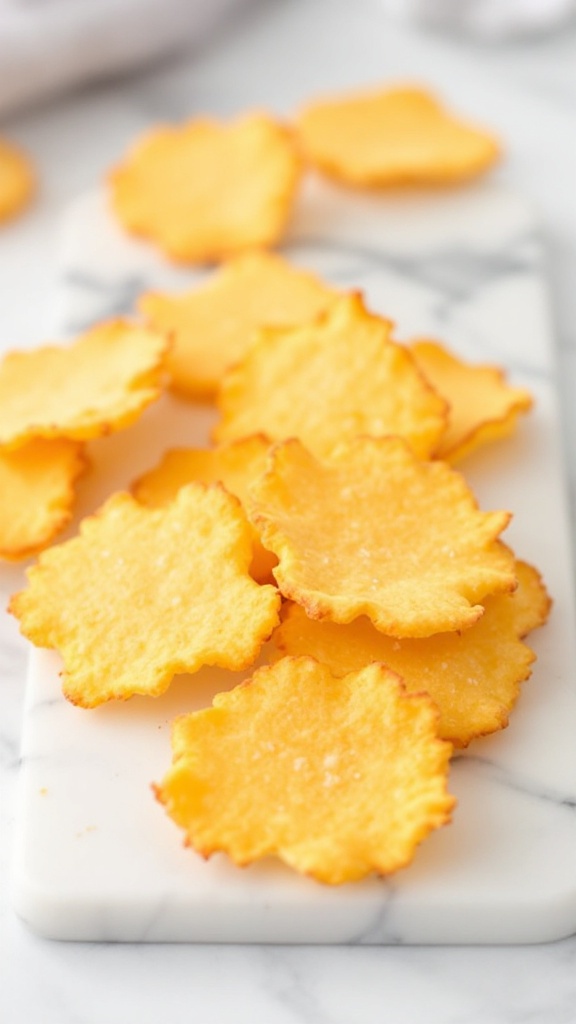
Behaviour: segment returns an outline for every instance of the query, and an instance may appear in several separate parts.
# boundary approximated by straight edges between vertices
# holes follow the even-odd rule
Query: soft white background
[[[287,110],[309,94],[334,87],[393,78],[418,78],[440,87],[461,106],[498,130],[508,142],[509,157],[501,175],[537,201],[545,225],[550,283],[557,334],[567,467],[573,494],[576,477],[574,386],[576,376],[576,206],[573,193],[576,176],[576,33],[573,28],[523,44],[502,43],[490,48],[472,40],[421,33],[389,22],[377,1],[352,4],[347,0],[290,0],[256,5],[209,44],[193,47],[183,58],[134,77],[92,88],[3,122],[0,130],[25,144],[36,159],[42,181],[41,197],[31,213],[0,234],[0,345],[4,348],[37,344],[51,316],[59,217],[68,200],[97,180],[121,153],[128,139],[151,121],[210,109],[225,114],[273,97],[275,108]],[[395,1024],[514,1024],[522,1021],[570,1024],[576,1019],[576,939],[539,947],[401,949],[65,945],[37,940],[15,919],[9,907],[8,872],[26,649],[13,622],[4,617],[0,626],[0,683],[3,689],[0,734],[2,873],[0,980],[0,1019],[7,1024],[151,1024],[165,1020],[245,1024],[357,1024],[374,1021]],[[5,568],[0,573],[1,603],[20,582],[20,570]]]

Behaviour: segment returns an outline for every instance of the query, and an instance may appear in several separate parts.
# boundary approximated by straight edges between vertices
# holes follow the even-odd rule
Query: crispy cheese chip
[[[35,440],[12,452],[0,451],[0,558],[14,561],[26,558],[45,547],[70,519],[74,495],[74,482],[86,468],[87,463],[81,444],[66,440]]]
[[[187,842],[206,857],[223,850],[239,866],[273,854],[293,868],[329,885],[355,881],[373,872],[388,874],[411,863],[417,845],[433,830],[449,822],[454,800],[445,790],[451,746],[436,738],[436,711],[426,695],[406,695],[397,676],[377,664],[339,680],[311,658],[288,658],[258,671],[249,682],[215,698],[213,707],[176,720],[173,737],[174,763],[156,793],[175,822],[186,831]]]
[[[411,345],[411,350],[418,364],[429,381],[450,404],[446,430],[435,453],[438,457],[453,463],[460,460],[485,443],[504,437],[513,432],[519,413],[528,411],[533,403],[532,396],[525,390],[509,386],[505,381],[503,371],[496,367],[467,364],[448,352],[436,342],[425,340],[418,340]]]
[[[308,322],[320,313],[336,294],[313,275],[291,265],[279,256],[264,252],[254,252],[237,257],[218,270],[206,283],[181,296],[152,293],[144,294],[139,301],[139,308],[148,326],[170,334],[173,343],[167,362],[174,390],[196,398],[213,397],[225,370],[246,355],[258,328],[267,325],[290,325]]]
[[[540,627],[546,623],[552,606],[552,602],[541,576],[537,570],[527,563],[519,561],[515,564],[518,581],[518,587],[515,593],[514,610],[514,619],[519,637],[524,637],[533,630]]]
[[[29,204],[36,187],[35,176],[32,166],[27,156],[15,146],[0,138],[0,223],[8,220],[15,216]]]
[[[159,465],[136,481],[132,488],[132,492],[138,501],[149,507],[162,507],[171,502],[182,487],[191,482],[211,483],[219,482],[246,507],[249,487],[265,470],[270,441],[262,435],[256,435],[213,449],[179,449],[167,452]],[[258,582],[272,582],[271,573],[277,562],[276,557],[262,547],[256,532],[252,526],[254,547],[251,574]]]
[[[297,118],[297,130],[305,154],[311,162],[331,177],[359,186],[442,185],[471,179],[486,170],[500,157],[499,145],[491,135],[458,119],[446,111],[430,93],[417,87],[399,87],[320,100],[307,106]]]
[[[167,340],[162,335],[119,320],[97,325],[68,346],[47,346],[33,350],[9,353],[0,364],[0,445],[13,449],[34,438],[67,438],[81,440],[102,436],[130,425],[160,393],[163,362],[167,347]]]
[[[297,436],[318,457],[328,457],[338,444],[359,435],[380,436],[394,434],[405,437],[419,456],[426,457],[436,446],[445,426],[446,404],[424,379],[407,350],[390,340],[391,323],[367,312],[359,294],[350,294],[334,300],[326,312],[310,324],[295,328],[266,328],[243,361],[225,375],[219,398],[222,418],[215,431],[215,437],[222,442],[260,431],[275,440]]]
[[[34,644],[59,650],[64,662],[63,684],[65,696],[75,704],[90,708],[110,699],[125,699],[135,694],[158,695],[165,691],[175,673],[194,672],[205,664],[240,670],[249,666],[278,621],[279,594],[272,586],[261,587],[248,576],[252,535],[238,500],[217,486],[191,485],[181,490],[174,502],[164,509],[145,509],[128,494],[115,494],[96,515],[83,521],[79,536],[42,554],[29,573],[29,586],[12,599],[10,609],[20,621],[22,631]]]
[[[536,570],[525,563],[517,563],[518,588],[514,594],[501,594],[486,598],[484,615],[472,628],[463,632],[444,633],[422,639],[395,639],[378,632],[365,616],[347,625],[309,620],[301,606],[292,604],[285,610],[282,624],[272,638],[280,655],[310,655],[330,668],[334,675],[341,676],[360,670],[372,662],[383,662],[402,677],[409,692],[426,691],[437,705],[440,714],[439,735],[457,747],[465,747],[473,738],[492,733],[505,727],[520,690],[520,684],[529,676],[535,655],[522,641],[527,621],[535,625],[544,623],[549,607],[549,598]]]
[[[481,512],[463,477],[443,462],[420,462],[399,438],[374,439],[360,438],[336,452],[331,464],[321,464],[295,439],[276,446],[272,468],[252,489],[251,515],[260,530],[264,545],[280,558],[274,574],[282,593],[303,606],[311,618],[347,623],[366,614],[378,629],[394,637],[422,637],[445,631],[465,629],[473,625],[485,610],[478,602],[491,593],[512,591],[516,585],[513,556],[497,538],[510,520],[509,512]]]
[[[139,142],[110,176],[113,210],[128,232],[153,240],[171,259],[183,262],[204,262],[216,260],[243,249],[274,244],[279,240],[285,228],[300,175],[300,160],[290,131],[267,115],[254,112],[226,125],[210,119],[194,120],[180,126],[161,126]]]

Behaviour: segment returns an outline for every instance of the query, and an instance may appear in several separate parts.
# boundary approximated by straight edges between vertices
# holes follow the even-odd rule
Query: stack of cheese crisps
[[[3,498],[0,508],[0,557],[10,560],[25,558],[46,546],[70,519],[74,495],[74,483],[89,464],[83,447],[86,441],[129,426],[161,392],[164,359],[169,344],[163,335],[123,321],[115,321],[97,326],[67,347],[47,346],[27,352],[11,352],[0,362],[0,492]]]
[[[280,240],[307,163],[349,185],[439,184],[465,180],[488,168],[499,152],[493,138],[452,118],[423,90],[403,88],[313,104],[289,128],[260,113],[225,125],[206,120],[156,131],[137,145],[111,176],[112,206],[126,229],[156,243],[169,258],[191,262],[228,259],[206,282],[181,295],[146,293],[137,304],[141,324],[101,326],[69,348],[8,357],[0,371],[0,443],[7,470],[19,457],[55,515],[52,527],[2,549],[8,558],[45,545],[67,509],[83,441],[128,424],[158,392],[162,366],[168,387],[187,399],[215,402],[219,415],[210,449],[177,449],[81,524],[78,536],[42,554],[10,606],[31,641],[62,653],[64,694],[82,708],[138,694],[160,695],[174,675],[212,665],[243,671],[268,658],[243,684],[215,698],[213,706],[178,719],[173,730],[174,761],[155,793],[198,853],[224,851],[240,866],[271,854],[321,882],[339,884],[405,867],[426,834],[450,821],[454,800],[446,788],[451,750],[504,727],[534,658],[523,637],[546,619],[550,602],[537,570],[517,559],[501,538],[511,512],[481,510],[456,463],[480,445],[509,434],[532,398],[507,384],[500,369],[467,365],[433,339],[399,345],[391,322],[367,310],[361,293],[343,293],[264,248]],[[43,482],[46,444],[67,464],[60,481]],[[35,365],[44,384],[27,409],[18,380],[32,378]],[[78,372],[67,392],[55,395],[56,383]],[[104,359],[90,351],[111,342]]]

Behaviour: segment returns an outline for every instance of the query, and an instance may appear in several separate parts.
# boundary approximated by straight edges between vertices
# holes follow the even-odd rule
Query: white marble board
[[[476,743],[453,761],[449,786],[459,800],[453,823],[424,842],[410,868],[390,878],[331,889],[300,877],[273,860],[240,871],[219,855],[207,863],[182,846],[180,834],[151,796],[150,783],[161,778],[170,761],[169,724],[175,715],[206,704],[214,693],[235,683],[229,674],[213,670],[176,680],[167,695],[155,701],[142,698],[88,712],[67,704],[60,694],[56,653],[34,652],[30,661],[22,752],[22,786],[15,863],[15,909],[42,936],[72,940],[334,943],[507,943],[551,940],[576,931],[576,661],[573,635],[574,605],[551,330],[543,277],[543,250],[532,213],[520,198],[492,181],[446,193],[392,195],[378,200],[309,182],[285,250],[296,262],[320,272],[337,285],[364,289],[371,307],[397,320],[399,338],[435,334],[471,360],[503,364],[513,382],[533,389],[537,407],[512,439],[477,454],[463,466],[483,508],[509,508],[516,515],[505,537],[520,556],[539,566],[556,601],[549,625],[530,638],[539,658],[506,731]],[[183,288],[195,275],[168,267],[148,247],[126,240],[111,221],[101,192],[83,195],[67,215],[61,257],[61,285],[55,302],[54,335],[69,336],[97,319],[131,310],[134,297],[147,286]],[[165,397],[131,430],[91,445],[95,468],[81,488],[79,516],[91,510],[110,492],[154,464],[165,447],[206,441],[212,413]]]

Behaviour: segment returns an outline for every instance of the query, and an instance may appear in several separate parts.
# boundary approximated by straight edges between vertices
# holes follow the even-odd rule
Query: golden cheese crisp
[[[0,223],[10,220],[28,206],[36,189],[36,177],[29,158],[18,148],[4,139],[0,139]]]
[[[44,548],[70,520],[74,496],[74,482],[87,468],[87,460],[79,443],[62,439],[53,441],[35,440],[12,452],[0,451],[0,558],[13,561],[26,558]]]
[[[300,160],[290,131],[266,114],[252,112],[228,124],[209,119],[197,119],[179,126],[161,126],[139,141],[110,176],[111,195],[113,210],[125,228],[131,233],[151,240],[169,257],[179,262],[202,263],[217,260],[246,248],[274,245],[281,238],[290,213],[301,171]]]
[[[156,696],[164,692],[175,674],[195,671],[207,664],[238,670],[249,667],[277,623],[280,598],[274,587],[258,585],[247,573],[252,551],[252,535],[238,500],[220,488],[191,484],[180,491],[173,503],[162,509],[146,509],[125,493],[113,495],[97,514],[82,521],[79,537],[45,551],[28,573],[29,586],[13,598],[9,609],[19,618],[22,631],[35,645],[57,649],[64,661],[63,688],[67,699],[88,708],[112,699],[125,699],[137,694]]]
[[[515,564],[518,581],[518,588],[515,594],[514,611],[514,618],[519,637],[524,637],[535,629],[540,627],[546,623],[552,607],[552,600],[538,570],[527,563],[519,561]]]
[[[474,178],[491,167],[500,156],[499,144],[493,136],[457,118],[446,110],[427,90],[414,86],[381,89],[319,100],[304,107],[297,119],[297,130],[306,158],[328,175],[347,183],[360,186],[446,185]]]
[[[222,850],[239,866],[273,854],[298,871],[332,886],[363,878],[370,873],[389,874],[409,864],[419,843],[433,830],[449,822],[454,800],[445,790],[451,746],[436,737],[436,711],[427,695],[406,695],[398,677],[378,664],[338,679],[311,658],[288,658],[256,672],[249,682],[216,697],[212,707],[176,720],[173,736],[174,763],[156,792],[174,821],[186,832],[186,841],[205,857]]]
[[[512,387],[506,383],[503,371],[497,367],[467,364],[435,342],[422,339],[413,343],[410,347],[416,361],[429,381],[449,403],[447,427],[435,453],[438,457],[453,463],[460,460],[485,443],[507,436],[513,432],[519,413],[528,411],[533,405],[533,398],[526,390]]]
[[[201,286],[181,295],[148,292],[139,299],[139,309],[148,325],[171,335],[172,345],[167,362],[173,389],[187,396],[203,399],[213,397],[225,371],[245,355],[253,341],[255,332],[264,325],[289,325],[307,322],[320,313],[334,297],[335,292],[313,275],[292,265],[277,255],[265,252],[250,252],[229,261]]]
[[[264,471],[270,446],[269,440],[260,434],[212,449],[178,449],[167,452],[159,464],[132,485],[132,492],[138,501],[150,507],[162,507],[171,502],[182,487],[191,482],[213,483],[220,482],[246,507],[249,487]],[[273,582],[271,574],[278,559],[262,547],[256,532],[253,527],[253,557],[250,569],[251,575],[259,582]]]
[[[366,311],[359,293],[336,298],[326,312],[310,324],[293,328],[266,328],[242,362],[225,374],[218,402],[223,417],[214,430],[216,439],[222,442],[260,431],[275,440],[297,437],[318,457],[328,457],[339,443],[361,435],[380,436],[394,434],[405,437],[419,456],[426,457],[433,451],[445,427],[446,404],[424,379],[407,350],[390,340],[391,323]]]
[[[160,393],[164,359],[168,343],[162,335],[124,321],[119,320],[97,325],[68,346],[47,346],[33,350],[9,353],[0,364],[0,446],[15,448],[34,438],[67,438],[81,440],[102,436],[130,425]]]
[[[520,684],[529,676],[535,655],[522,640],[528,620],[532,627],[544,623],[551,603],[537,571],[525,563],[516,564],[519,587],[513,594],[500,594],[485,598],[485,614],[472,628],[463,632],[442,633],[423,639],[395,639],[378,632],[367,618],[363,617],[347,625],[309,620],[301,606],[292,603],[284,610],[282,623],[273,636],[279,657],[309,655],[328,666],[336,677],[360,670],[372,662],[382,662],[402,677],[409,692],[427,692],[439,708],[439,735],[457,747],[467,746],[474,738],[492,733],[505,727],[520,690]]]
[[[280,559],[274,574],[282,594],[302,605],[311,618],[347,623],[366,614],[380,631],[395,637],[425,637],[436,633],[469,628],[485,611],[480,603],[488,594],[512,591],[516,584],[513,555],[497,538],[511,518],[507,511],[481,512],[463,477],[443,462],[420,462],[400,438],[360,438],[336,451],[330,464],[318,462],[296,438],[276,446],[272,467],[252,489],[251,518],[257,523],[264,545]]]

